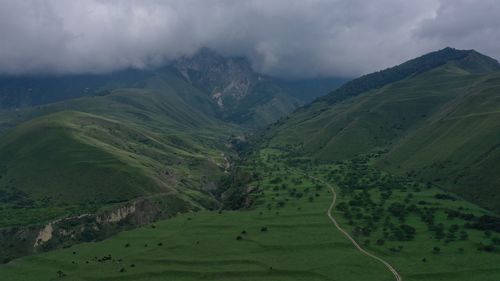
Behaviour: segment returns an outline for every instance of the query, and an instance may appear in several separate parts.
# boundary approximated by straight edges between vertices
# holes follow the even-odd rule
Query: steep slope
[[[460,93],[461,96],[442,106],[440,112],[429,118],[427,122],[398,142],[377,164],[382,167],[399,174],[405,173],[417,178],[425,179],[439,186],[448,187],[453,191],[463,195],[467,199],[496,210],[500,210],[500,197],[499,193],[500,181],[499,171],[500,151],[500,73],[484,76],[474,84]]]
[[[237,133],[239,129],[221,122],[193,108],[180,97],[186,93],[175,90],[168,92],[165,87],[162,92],[151,89],[129,89],[117,90],[104,96],[76,99],[28,110],[18,111],[11,115],[9,125],[15,128],[0,139],[0,160],[1,172],[0,189],[8,193],[19,191],[31,200],[39,201],[48,196],[51,207],[67,204],[84,204],[91,202],[101,205],[118,201],[122,202],[138,197],[156,193],[194,191],[195,197],[204,197],[207,202],[212,200],[208,194],[196,195],[209,180],[221,174],[226,161],[223,155],[231,152],[224,144],[231,133]],[[147,83],[161,83],[155,80]]]
[[[300,154],[313,155],[317,160],[326,161],[349,159],[359,154],[374,152],[387,152],[378,165],[395,173],[410,173],[420,179],[434,183],[454,191],[479,204],[499,211],[498,198],[490,195],[498,192],[498,173],[500,160],[498,151],[500,142],[498,112],[500,108],[500,86],[498,82],[500,67],[497,62],[474,51],[460,51],[447,48],[393,68],[354,80],[327,96],[296,112],[269,130],[270,146],[286,147]],[[393,77],[395,72],[398,82],[384,77]]]
[[[425,72],[449,62],[453,61],[464,69],[471,73],[485,73],[498,68],[498,62],[473,50],[458,50],[448,47],[441,50],[429,53],[420,57],[408,61],[400,65],[377,72],[363,76],[343,85],[341,88],[323,98],[326,101],[331,104],[370,90],[379,88],[385,85]]]
[[[110,143],[114,128],[120,127],[119,134],[137,134],[137,138],[142,137],[144,142],[150,140],[145,136],[121,124],[92,115],[66,111],[42,117],[23,124],[1,141],[0,149],[0,164],[2,168],[2,174],[0,186],[7,190],[15,190],[27,195],[35,201],[45,201],[51,204],[65,203],[70,204],[83,204],[87,202],[93,202],[97,204],[126,201],[136,197],[153,193],[172,191],[166,184],[163,188],[146,175],[146,171],[142,170],[138,159],[132,154],[127,155],[126,150],[119,150],[117,144]],[[115,142],[125,142],[128,138],[116,138]],[[127,143],[121,143],[122,148]]]
[[[217,104],[220,115],[223,119],[250,127],[263,127],[275,121],[291,112],[299,106],[338,87],[344,80],[336,78],[289,80],[279,79],[255,72],[247,59],[240,57],[224,57],[209,49],[204,48],[190,57],[184,57],[174,62],[173,66],[186,80],[206,93]]]
[[[168,69],[164,70],[142,80],[133,88],[120,88],[112,90],[104,90],[94,95],[36,107],[4,111],[0,117],[3,131],[0,138],[0,241],[10,241],[0,244],[0,255],[13,257],[81,242],[105,238],[119,231],[192,210],[217,208],[219,203],[212,193],[229,167],[231,158],[235,155],[230,145],[231,135],[241,133],[242,129],[218,120],[213,105],[207,96]],[[67,229],[61,232],[54,229]]]

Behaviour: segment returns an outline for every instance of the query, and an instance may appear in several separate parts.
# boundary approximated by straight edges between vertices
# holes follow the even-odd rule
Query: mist
[[[329,76],[352,77],[385,68],[430,51],[449,46],[461,49],[474,49],[496,58],[500,58],[500,2],[493,0],[476,1],[466,0],[430,0],[408,1],[388,0],[372,1],[350,0],[258,0],[241,1],[219,0],[124,1],[78,0],[14,1],[2,0],[0,12],[0,74],[18,75],[33,74],[49,74],[104,73],[129,68],[145,68],[158,66],[182,56],[189,56],[202,47],[207,47],[227,56],[246,56],[258,72],[286,78],[305,78]]]

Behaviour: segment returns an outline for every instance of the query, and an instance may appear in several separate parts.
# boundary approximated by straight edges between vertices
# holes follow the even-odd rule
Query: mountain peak
[[[426,54],[393,67],[366,75],[348,82],[338,89],[332,92],[326,96],[320,99],[331,104],[338,102],[352,96],[374,89],[380,88],[386,85],[403,79],[415,75],[425,72],[448,63],[453,63],[458,67],[470,73],[486,73],[500,70],[500,65],[497,61],[474,50],[460,50],[449,47]]]
[[[470,73],[477,74],[482,73],[486,73],[500,70],[500,63],[496,60],[477,51],[473,49],[467,50],[461,50],[450,47],[446,47],[438,51],[424,55],[425,56],[429,55],[449,57],[449,56],[454,57],[445,63],[453,63],[460,68]]]
[[[498,61],[488,56],[482,54],[474,50],[469,50],[467,55],[463,58],[455,62],[456,65],[462,69],[474,74],[487,73],[496,71],[500,71],[500,65]]]
[[[239,57],[226,57],[209,48],[202,48],[190,57],[183,57],[174,62],[173,65],[182,75],[185,79],[207,92],[222,109],[225,103],[224,99],[228,97],[238,100],[246,96],[251,85],[254,84],[259,75],[253,70],[249,62],[245,58]]]

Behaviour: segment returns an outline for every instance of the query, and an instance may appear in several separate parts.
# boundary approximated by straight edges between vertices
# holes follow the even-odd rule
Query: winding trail
[[[333,186],[326,182],[322,180],[309,175],[306,175],[309,177],[322,183],[330,188],[332,193],[332,202],[327,211],[327,215],[336,228],[345,235],[358,250],[365,255],[370,257],[380,262],[388,268],[394,276],[396,281],[401,281],[403,280],[401,276],[393,266],[383,259],[369,252],[364,249],[357,243],[355,239],[351,237],[349,233],[343,229],[335,219],[332,214],[332,212],[336,202],[337,195]]]

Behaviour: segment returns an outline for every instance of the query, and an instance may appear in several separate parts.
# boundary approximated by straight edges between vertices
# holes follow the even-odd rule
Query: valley
[[[71,98],[47,97],[48,102],[33,101],[28,107],[9,99],[0,113],[0,250],[1,257],[0,276],[7,280],[163,280],[167,277],[176,280],[465,280],[497,281],[500,277],[500,228],[498,190],[500,83],[500,65],[495,60],[473,51],[445,48],[384,70],[357,78],[334,90],[338,79],[287,81],[256,73],[243,58],[225,58],[205,48],[191,58],[182,58],[171,65],[123,78],[105,78],[93,89]],[[334,87],[322,98],[318,92],[327,87]],[[18,84],[3,81],[5,87]]]
[[[0,267],[1,274],[11,280],[38,280],[42,279],[79,280],[163,280],[165,276],[181,280],[225,279],[230,280],[396,280],[391,272],[381,263],[359,252],[341,231],[335,228],[327,216],[327,211],[332,201],[331,185],[338,189],[338,201],[331,213],[342,227],[346,229],[363,248],[388,262],[407,280],[497,280],[500,272],[498,251],[494,250],[500,238],[497,232],[484,229],[475,224],[480,217],[491,213],[434,187],[427,187],[409,179],[376,172],[368,163],[373,156],[332,165],[315,165],[308,159],[291,157],[285,152],[275,149],[264,148],[250,158],[243,169],[257,176],[247,185],[257,188],[251,196],[256,202],[251,209],[239,211],[224,210],[216,211],[201,211],[184,214],[134,230],[123,232],[105,241],[85,243],[39,255],[22,258]]]

